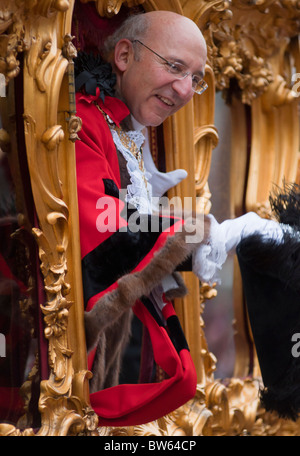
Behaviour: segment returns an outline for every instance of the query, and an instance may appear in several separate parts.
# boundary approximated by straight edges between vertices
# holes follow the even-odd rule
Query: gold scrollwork
[[[241,92],[242,103],[250,104],[256,98],[263,94],[276,79],[270,58],[275,53],[281,48],[283,43],[287,44],[289,37],[295,35],[299,22],[299,6],[297,2],[292,4],[285,1],[262,1],[251,4],[242,0],[234,0],[229,8],[230,12],[220,23],[213,22],[208,25],[205,34],[207,39],[209,60],[214,70],[217,89],[221,90],[228,89],[231,80],[235,78]],[[282,36],[283,29],[286,36]],[[252,13],[246,15],[245,11]]]
[[[8,33],[0,35],[0,70],[5,74],[7,82],[19,72],[18,52],[24,52],[24,125],[26,149],[33,196],[40,227],[32,229],[39,249],[40,265],[44,280],[45,302],[41,305],[45,326],[44,332],[48,345],[48,362],[50,373],[48,380],[43,380],[40,385],[39,409],[42,423],[37,435],[65,435],[69,433],[92,433],[98,419],[90,407],[87,392],[88,372],[78,365],[74,371],[73,352],[69,340],[69,327],[70,311],[74,306],[74,291],[70,287],[67,275],[71,277],[67,262],[70,239],[70,233],[76,229],[76,219],[73,214],[73,226],[69,227],[69,211],[68,204],[76,195],[65,194],[63,189],[67,190],[71,179],[66,182],[60,171],[66,169],[66,165],[61,166],[61,160],[70,160],[74,152],[73,143],[66,138],[67,123],[62,125],[58,122],[58,111],[60,100],[60,90],[69,64],[72,59],[72,47],[66,27],[71,24],[68,18],[75,2],[64,0],[44,0],[39,2],[33,1],[30,8],[27,2],[6,2],[0,10],[1,31]],[[71,140],[75,141],[80,122],[74,115],[70,129]],[[0,433],[18,435],[23,434],[16,429],[1,425]],[[71,113],[68,106],[64,120]],[[22,433],[31,435],[31,430]],[[78,302],[78,310],[83,303]],[[23,392],[28,391],[24,385]]]
[[[64,37],[63,54],[68,61],[68,76],[69,98],[69,116],[67,120],[69,128],[69,139],[73,142],[79,139],[78,134],[82,126],[82,122],[80,118],[76,114],[75,89],[74,66],[73,60],[77,55],[77,51],[75,47],[72,43],[73,38],[70,34],[66,34]]]
[[[284,422],[260,409],[258,398],[259,380],[233,378],[223,382],[214,379],[216,359],[209,351],[205,338],[202,316],[205,301],[215,296],[216,289],[205,284],[200,284],[188,273],[184,273],[191,294],[186,302],[176,301],[176,308],[190,344],[198,376],[198,386],[195,398],[171,414],[147,425],[123,428],[97,428],[98,420],[89,404],[87,383],[91,375],[85,368],[78,368],[79,363],[68,336],[78,337],[70,332],[70,315],[77,303],[68,279],[72,276],[72,265],[68,259],[71,232],[69,202],[74,202],[68,191],[69,187],[60,172],[68,169],[62,155],[72,155],[80,123],[71,100],[65,118],[67,124],[61,125],[57,114],[61,94],[60,90],[67,71],[72,80],[72,56],[74,51],[66,25],[74,0],[38,0],[12,2],[5,0],[0,8],[0,70],[9,82],[20,70],[17,53],[24,52],[25,108],[24,119],[26,144],[32,187],[40,225],[34,232],[38,246],[45,286],[46,301],[42,306],[49,357],[50,377],[42,382],[39,406],[43,422],[38,435],[88,434],[93,435],[278,435],[283,432],[293,436],[299,433],[299,423]],[[259,136],[258,123],[265,124],[264,119],[279,121],[288,111],[290,120],[295,110],[294,101],[278,62],[282,62],[291,37],[296,35],[300,14],[299,0],[259,0],[252,2],[245,0],[177,1],[143,0],[94,0],[100,16],[110,17],[118,13],[122,5],[132,7],[143,4],[146,10],[164,8],[182,13],[194,20],[203,31],[208,44],[207,78],[211,89],[201,97],[201,103],[192,102],[164,124],[167,169],[186,168],[190,177],[175,190],[182,196],[190,195],[203,197],[202,209],[208,213],[210,194],[207,183],[211,153],[218,140],[218,133],[214,126],[214,99],[215,89],[230,95],[231,84],[236,81],[235,93],[239,92],[241,105],[250,105],[253,110],[254,140]],[[0,435],[34,435],[32,428],[21,432],[13,426],[0,424]],[[258,211],[268,212],[263,192],[250,198]],[[284,147],[284,160],[286,167],[295,168],[295,161],[291,162]],[[280,111],[279,117],[274,116],[274,107]],[[23,389],[26,397],[28,384]]]
[[[86,3],[90,1],[94,1],[96,5],[97,10],[100,16],[105,17],[111,17],[117,14],[120,10],[123,4],[128,7],[131,8],[139,5],[143,3],[144,3],[145,0],[80,0],[83,2],[81,3]]]

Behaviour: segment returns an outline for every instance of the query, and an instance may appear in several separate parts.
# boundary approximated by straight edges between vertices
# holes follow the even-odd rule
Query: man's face
[[[135,59],[133,50],[119,84],[120,93],[135,119],[145,126],[158,126],[169,116],[173,114],[190,101],[194,94],[191,75],[182,80],[176,79],[175,75],[168,72],[165,62],[139,43],[134,43],[138,56],[138,60]],[[199,39],[198,33],[188,35],[188,31],[177,30],[179,35],[169,32],[148,36],[142,40],[144,44],[161,56],[171,62],[182,62],[191,74],[203,75],[206,61],[206,47],[204,41]]]

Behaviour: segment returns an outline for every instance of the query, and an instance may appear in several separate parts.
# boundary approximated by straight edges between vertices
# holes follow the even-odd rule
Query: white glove
[[[166,173],[161,172],[157,169],[153,160],[149,145],[148,136],[148,131],[146,134],[146,140],[143,151],[143,157],[145,169],[152,176],[148,179],[152,187],[152,197],[160,197],[164,195],[168,190],[178,184],[187,177],[187,173],[185,170],[181,169],[176,170]]]
[[[220,229],[222,233],[223,237],[226,241],[226,249],[227,253],[235,253],[235,249],[239,242],[244,238],[255,233],[261,234],[267,238],[281,240],[283,233],[279,223],[274,221],[262,218],[252,211],[235,219],[223,221],[220,225]]]
[[[236,247],[242,239],[255,233],[261,234],[270,239],[276,239],[279,243],[284,235],[279,224],[275,221],[263,219],[253,212],[248,213],[235,219],[223,221],[220,225],[211,214],[208,216],[211,222],[209,234],[203,241],[196,250],[193,257],[193,271],[201,281],[213,285],[214,283],[221,284],[219,273],[229,254],[235,253]]]

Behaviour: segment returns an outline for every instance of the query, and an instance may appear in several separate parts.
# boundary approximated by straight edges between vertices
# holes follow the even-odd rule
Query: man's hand
[[[187,173],[184,169],[180,169],[176,170],[166,173],[160,172],[156,167],[152,157],[151,152],[149,147],[145,147],[143,153],[144,164],[146,171],[152,176],[148,179],[152,187],[152,197],[160,197],[164,195],[168,190],[178,184],[187,177]]]
[[[208,236],[199,245],[193,256],[193,271],[200,280],[211,285],[215,283],[221,283],[219,273],[229,254],[235,254],[236,248],[240,241],[246,237],[255,234],[259,234],[266,239],[273,239],[274,241],[281,242],[283,238],[283,232],[279,223],[272,220],[263,219],[253,212],[250,212],[238,218],[226,220],[220,224],[215,219],[211,213],[207,216],[210,222],[210,227]]]

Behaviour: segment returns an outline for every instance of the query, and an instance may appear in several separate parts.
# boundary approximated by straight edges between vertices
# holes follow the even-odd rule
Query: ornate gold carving
[[[0,426],[0,436],[6,436],[10,437],[21,436],[33,436],[35,435],[33,429],[25,429],[24,431],[20,431],[22,430],[16,428],[14,425],[3,423],[1,423]]]
[[[68,76],[69,98],[69,113],[70,115],[67,120],[69,127],[69,139],[74,143],[78,138],[78,133],[81,129],[82,123],[81,119],[76,115],[75,89],[74,66],[73,60],[77,55],[77,51],[75,47],[72,43],[73,37],[69,34],[65,34],[64,39],[63,54],[68,61]]]
[[[145,0],[80,0],[83,2],[81,3],[86,3],[90,1],[95,1],[97,10],[100,16],[105,17],[111,17],[117,14],[120,10],[123,4],[128,7],[131,8],[139,5],[143,3]]]
[[[300,435],[300,421],[282,420],[275,414],[266,413],[260,406],[259,397],[260,379],[231,379],[223,383],[217,381],[209,383],[206,388],[198,387],[194,398],[183,406],[166,416],[156,421],[144,425],[112,428],[108,427],[98,429],[98,435],[103,436],[179,436],[268,436]]]
[[[203,94],[203,98],[199,97],[193,99],[194,109],[194,139],[195,161],[195,189],[197,201],[197,210],[201,213],[202,212],[208,213],[211,207],[210,200],[211,195],[208,189],[208,183],[207,183],[210,170],[212,150],[217,146],[219,139],[217,130],[214,125],[213,110],[209,109],[203,109],[203,105],[208,107],[215,105],[215,86],[214,77],[212,69],[209,65],[206,65],[206,70],[205,79],[207,82],[209,87],[207,91]]]
[[[48,380],[41,382],[41,392],[39,406],[42,417],[42,425],[39,435],[65,435],[69,433],[87,432],[92,422],[92,413],[87,411],[89,407],[84,394],[85,384],[88,380],[88,375],[81,376],[81,393],[77,379],[76,390],[80,396],[73,396],[72,392],[74,379],[73,352],[70,346],[68,334],[69,310],[74,303],[66,298],[70,293],[70,286],[66,279],[68,271],[67,258],[70,231],[69,222],[69,211],[63,188],[68,188],[69,181],[65,182],[59,171],[61,160],[66,154],[65,135],[63,126],[57,123],[60,88],[72,55],[72,48],[68,37],[64,39],[70,52],[66,52],[69,61],[62,56],[62,50],[57,47],[56,23],[64,20],[62,16],[50,16],[48,28],[44,29],[42,21],[36,23],[35,40],[26,56],[25,77],[28,86],[41,102],[37,110],[27,97],[32,96],[31,92],[25,92],[25,103],[26,139],[29,167],[32,179],[32,186],[40,224],[40,228],[33,229],[38,243],[42,272],[44,277],[46,297],[46,303],[41,307],[44,314],[45,328],[45,335],[49,343],[49,358],[50,376]],[[42,111],[45,117],[47,128],[40,116]],[[63,4],[54,6],[64,9]],[[72,229],[76,229],[76,218]],[[62,169],[67,169],[64,162]],[[82,306],[82,302],[78,302],[78,306]],[[72,196],[68,194],[69,201]]]
[[[68,66],[73,56],[70,36],[64,28],[71,23],[68,19],[69,9],[73,7],[73,2],[62,0],[46,0],[38,2],[34,0],[28,9],[28,2],[5,2],[0,17],[5,20],[1,30],[9,33],[0,37],[0,65],[8,80],[17,74],[19,70],[16,53],[24,51],[24,117],[25,137],[29,169],[34,200],[40,227],[32,229],[38,245],[45,286],[46,301],[41,307],[44,316],[45,328],[45,336],[48,341],[48,348],[50,375],[48,380],[42,381],[40,387],[41,391],[39,403],[42,425],[38,435],[65,435],[69,433],[92,433],[97,423],[97,418],[91,409],[86,391],[89,378],[84,356],[80,364],[76,356],[76,368],[73,361],[73,352],[69,340],[69,309],[75,305],[72,298],[80,298],[80,293],[71,289],[67,277],[71,278],[75,271],[70,272],[67,263],[70,246],[69,240],[70,232],[76,232],[76,211],[72,216],[73,226],[69,226],[69,203],[73,207],[76,202],[76,192],[71,195],[71,183],[75,176],[65,178],[65,174],[61,175],[61,170],[69,169],[66,162],[71,161],[74,154],[72,142],[67,143],[65,132],[67,123],[59,124],[58,119],[58,110],[62,108],[67,119],[70,112],[70,103],[60,104],[60,92]],[[74,116],[71,123],[70,136],[75,141],[80,122]],[[16,429],[1,426],[1,434],[22,434]],[[83,309],[82,302],[78,300],[74,319]],[[65,42],[64,52],[67,58],[62,56],[62,47]],[[78,336],[81,332],[71,335],[79,341]],[[22,389],[27,395],[27,385]],[[79,345],[85,346],[84,339]],[[31,435],[31,430],[24,432]],[[62,158],[65,162],[62,167]]]
[[[55,264],[53,261],[53,253],[50,245],[42,231],[35,228],[33,230],[39,246],[39,252],[41,263],[41,268],[45,282],[45,289],[47,296],[47,304],[40,306],[45,316],[44,320],[46,325],[45,331],[45,336],[49,342],[49,365],[53,373],[54,379],[61,386],[62,381],[66,380],[70,375],[71,364],[67,362],[73,353],[67,348],[66,331],[69,312],[68,311],[72,303],[65,298],[69,291],[69,284],[65,283],[66,263],[64,256],[65,252],[63,247],[57,246],[57,250],[61,255],[61,259],[55,257]],[[58,219],[62,215],[53,213],[48,216],[49,223],[55,225]]]
[[[24,50],[24,37],[22,19],[24,19],[22,7],[19,9],[14,3],[13,5],[8,0],[1,5],[0,14],[0,72],[4,74],[6,78],[6,82],[15,77],[19,72],[19,62],[16,55]]]
[[[22,0],[18,2],[7,0],[3,0],[0,7],[0,73],[4,74],[7,82],[16,76],[20,70],[20,63],[17,58],[18,53],[28,50],[35,39],[30,30],[26,29],[25,25],[28,20],[28,15],[48,16],[52,14],[56,11],[66,11],[70,6],[69,0],[42,0],[44,1],[33,0],[29,2]],[[47,44],[44,51],[47,52]]]
[[[45,335],[49,343],[50,378],[41,383],[40,410],[43,423],[38,435],[159,435],[295,435],[300,432],[298,424],[280,420],[260,408],[258,398],[259,380],[254,377],[247,379],[233,378],[223,382],[214,379],[216,360],[207,345],[202,317],[205,302],[216,295],[216,289],[200,283],[189,273],[184,274],[191,293],[185,301],[176,301],[176,307],[187,336],[198,374],[198,386],[195,398],[171,414],[147,425],[124,428],[97,428],[98,420],[89,403],[87,383],[91,375],[86,369],[86,352],[81,359],[84,342],[81,308],[81,289],[77,290],[80,267],[73,270],[73,260],[79,257],[76,242],[69,238],[71,232],[77,237],[76,187],[74,177],[67,179],[67,170],[75,169],[72,142],[76,140],[80,122],[76,117],[72,98],[65,100],[66,86],[72,82],[72,56],[74,52],[67,25],[74,2],[65,0],[22,1],[12,2],[6,0],[0,8],[0,69],[8,81],[19,73],[18,52],[24,52],[25,128],[26,144],[33,191],[40,226],[34,230],[39,249],[42,271],[45,283],[46,301],[42,306],[45,325]],[[235,93],[238,97],[238,104],[233,106],[233,112],[237,119],[245,104],[252,106],[254,130],[252,156],[252,172],[264,170],[280,156],[273,153],[257,164],[263,155],[263,146],[269,154],[269,139],[279,146],[284,144],[280,167],[275,172],[277,183],[283,171],[291,170],[289,177],[293,176],[296,168],[295,141],[295,103],[288,84],[284,65],[286,53],[290,53],[290,39],[298,33],[299,17],[299,2],[295,0],[258,0],[254,3],[247,0],[152,1],[95,0],[99,15],[109,17],[117,13],[123,4],[130,7],[143,4],[146,10],[162,8],[180,12],[197,22],[203,31],[208,44],[209,56],[206,74],[210,89],[202,96],[197,98],[164,124],[167,169],[186,168],[190,176],[176,190],[178,196],[199,196],[198,209],[210,212],[210,193],[207,182],[212,150],[218,142],[218,133],[214,126],[214,96],[216,88],[230,96],[236,81]],[[241,310],[234,323],[239,347],[235,375],[242,377],[248,376],[249,360],[245,353],[247,335],[241,333],[241,322],[245,316]],[[260,188],[262,177],[254,183],[255,191],[251,193],[248,184],[248,207],[264,213],[268,211],[265,194],[268,188]],[[31,428],[22,432],[10,425],[0,424],[0,435],[34,435]],[[281,143],[275,127],[286,118],[285,125],[290,124],[286,140]],[[236,133],[234,155],[246,147],[245,138]],[[262,131],[258,129],[259,125],[271,125],[272,130]],[[242,177],[246,179],[244,162]],[[27,383],[22,390],[27,394]],[[281,135],[287,131],[281,126]],[[70,77],[66,84],[66,71]],[[4,134],[4,146],[7,138]]]
[[[234,0],[226,17],[219,23],[213,22],[208,24],[204,30],[208,45],[209,61],[213,67],[216,80],[216,87],[220,90],[228,89],[232,79],[236,80],[241,93],[242,102],[249,104],[266,91],[270,84],[278,80],[270,59],[282,46],[286,46],[290,37],[295,35],[299,26],[299,4],[294,2],[279,1],[257,2],[253,4],[243,0]]]

